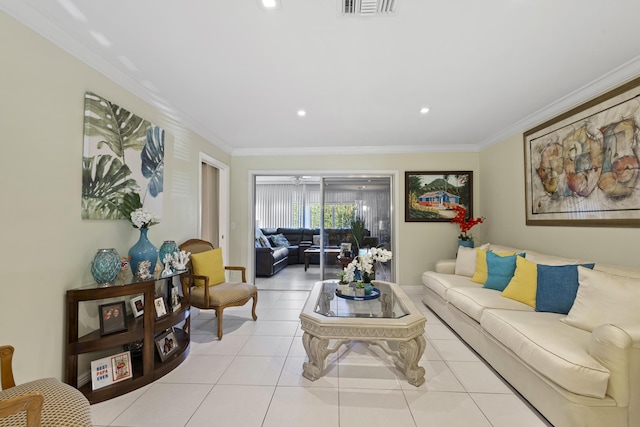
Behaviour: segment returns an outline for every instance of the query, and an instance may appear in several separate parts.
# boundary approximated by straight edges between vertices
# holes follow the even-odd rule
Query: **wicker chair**
[[[12,360],[14,350],[13,346],[0,346],[0,362],[2,391],[0,391],[0,427],[49,427],[72,426],[77,427],[92,426],[90,404],[83,394],[75,388],[52,378],[40,379],[16,386],[13,375]]]
[[[239,266],[225,266],[224,270],[231,270],[240,271],[242,275],[242,282],[226,282],[215,285],[209,285],[209,277],[194,274],[191,261],[188,262],[189,275],[180,276],[184,295],[189,295],[189,303],[193,306],[202,309],[215,309],[218,326],[218,339],[222,340],[223,332],[223,310],[228,307],[245,305],[250,299],[253,299],[252,313],[253,321],[258,320],[255,311],[258,298],[256,286],[246,281],[246,268]],[[180,250],[196,254],[215,249],[211,243],[200,239],[190,239],[179,246]],[[196,280],[204,281],[204,286],[198,287],[194,286]]]

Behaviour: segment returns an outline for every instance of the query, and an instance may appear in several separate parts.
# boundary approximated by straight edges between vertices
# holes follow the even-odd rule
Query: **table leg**
[[[305,252],[305,272],[306,272],[309,266],[310,262],[310,254]]]
[[[327,349],[329,344],[329,339],[321,339],[304,332],[302,339],[305,350],[309,359],[309,362],[304,362],[303,367],[303,376],[309,380],[314,381],[318,379],[324,369],[325,358],[329,352]]]
[[[423,355],[426,345],[426,341],[423,335],[421,335],[413,339],[399,344],[399,353],[404,366],[405,375],[409,383],[417,387],[423,384],[425,381],[424,377],[425,373],[425,368],[418,366],[418,362]]]

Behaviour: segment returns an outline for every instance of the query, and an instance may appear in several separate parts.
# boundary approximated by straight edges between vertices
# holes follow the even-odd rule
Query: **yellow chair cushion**
[[[486,255],[487,251],[482,249],[476,248],[476,266],[475,271],[471,279],[473,282],[485,285],[488,277],[488,268],[486,259]],[[502,257],[515,255],[515,253],[511,252],[492,252]]]
[[[225,271],[222,256],[222,248],[217,248],[215,249],[195,254],[191,254],[191,260],[193,268],[193,274],[196,276],[205,276],[209,278],[209,285],[212,286],[226,282]],[[198,287],[204,287],[204,280],[195,279],[195,285]]]
[[[522,257],[516,257],[516,269],[514,275],[507,286],[504,290],[501,295],[508,298],[521,302],[535,308],[536,304],[537,280],[537,264]]]

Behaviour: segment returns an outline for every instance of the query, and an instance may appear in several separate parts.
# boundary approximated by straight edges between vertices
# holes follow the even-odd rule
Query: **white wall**
[[[517,134],[482,151],[480,155],[480,168],[482,175],[480,182],[480,198],[482,205],[482,213],[488,220],[484,225],[485,241],[569,257],[640,268],[636,241],[640,239],[640,228],[630,228],[525,226],[524,175],[524,147],[522,134]]]
[[[63,378],[64,357],[65,291],[91,281],[90,262],[98,248],[113,247],[123,256],[136,241],[139,233],[126,221],[90,221],[81,219],[81,176],[83,137],[84,91],[93,91],[166,129],[163,221],[149,231],[150,240],[157,246],[169,239],[181,242],[197,235],[199,151],[226,163],[230,162],[229,156],[127,91],[4,14],[0,11],[0,54],[2,61],[0,72],[0,143],[2,147],[0,158],[0,256],[2,263],[0,310],[0,343],[13,345],[16,349],[14,364],[17,383],[48,376]]]
[[[400,197],[399,204],[395,206],[396,230],[400,238],[400,245],[393,251],[397,261],[396,279],[403,286],[421,284],[421,274],[428,269],[432,269],[437,259],[454,256],[457,244],[458,227],[452,224],[443,223],[404,222],[405,211],[404,206],[405,171],[474,170],[474,215],[481,215],[477,181],[479,177],[478,168],[478,153],[451,153],[340,155],[338,149],[332,149],[330,154],[307,156],[261,156],[233,157],[231,171],[231,216],[236,228],[231,228],[231,262],[245,262],[252,258],[249,251],[253,251],[253,230],[250,217],[251,210],[249,172],[274,170],[297,171],[349,171],[372,170],[398,171]],[[252,272],[254,266],[246,265]],[[477,226],[479,234],[482,226]]]

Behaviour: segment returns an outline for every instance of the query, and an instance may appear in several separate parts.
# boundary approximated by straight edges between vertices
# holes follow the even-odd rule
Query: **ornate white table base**
[[[370,345],[376,345],[383,349],[386,353],[395,358],[398,363],[398,367],[403,371],[409,383],[417,387],[421,385],[425,382],[425,369],[417,364],[424,352],[426,345],[426,341],[423,334],[415,338],[403,341],[398,344],[399,350],[392,350],[387,342],[378,340],[370,341]],[[325,361],[327,356],[338,351],[341,346],[350,342],[352,340],[342,340],[336,343],[333,348],[328,348],[330,340],[316,337],[305,332],[302,337],[304,347],[310,361],[303,363],[303,376],[309,380],[314,381],[321,377],[325,366]]]
[[[387,317],[337,317],[331,309],[330,303],[333,299],[333,295],[322,290],[324,282],[318,282],[313,288],[300,316],[301,322],[303,344],[309,360],[303,364],[303,376],[313,382],[321,377],[324,370],[327,356],[338,351],[341,346],[355,340],[367,342],[371,345],[377,345],[387,354],[393,357],[399,369],[403,371],[409,383],[417,387],[424,383],[425,369],[417,364],[425,351],[426,343],[424,332],[426,319],[419,311],[397,284],[388,282],[375,282],[383,293],[379,302]],[[394,309],[394,304],[401,304],[403,310],[406,315],[394,317],[391,313]],[[333,339],[333,347],[328,347]]]

